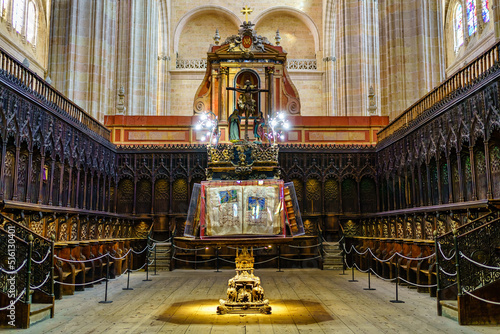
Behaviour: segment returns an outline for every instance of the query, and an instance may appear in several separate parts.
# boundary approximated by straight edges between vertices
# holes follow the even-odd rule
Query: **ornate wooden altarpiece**
[[[250,81],[251,85],[256,88],[252,96],[255,101],[254,117],[262,111],[264,119],[278,111],[293,115],[300,115],[300,101],[298,93],[286,70],[286,53],[281,46],[271,44],[268,39],[257,34],[253,28],[254,24],[244,21],[237,34],[229,37],[220,45],[211,45],[207,57],[207,67],[205,76],[195,95],[193,108],[195,113],[202,113],[209,110],[215,113],[218,117],[220,126],[224,129],[232,112],[238,107],[238,100],[241,93],[237,90],[245,87],[245,82]],[[266,91],[266,97],[263,99],[258,89]]]
[[[251,142],[248,133],[249,119],[261,116],[265,119],[272,116],[274,111],[285,111],[290,114],[300,114],[300,104],[297,92],[286,72],[286,54],[280,46],[274,46],[264,37],[257,35],[251,22],[244,21],[237,35],[230,36],[222,45],[212,45],[208,55],[206,75],[195,97],[194,108],[195,112],[213,111],[218,117],[218,126],[227,125],[232,110],[245,118],[245,135],[239,135],[228,145],[219,145],[209,142],[207,146],[208,159],[207,180],[193,190],[185,231],[185,237],[202,238],[196,243],[236,246],[236,275],[228,281],[227,299],[221,301],[216,313],[223,314],[234,310],[238,311],[256,309],[263,313],[272,313],[260,282],[260,278],[253,275],[254,265],[253,248],[272,242],[282,243],[290,241],[293,237],[304,233],[293,184],[285,186],[280,178],[278,158],[278,146],[275,142],[263,144],[264,138]],[[267,100],[260,97],[261,92],[267,93]]]
[[[221,299],[216,313],[223,314],[233,311],[243,311],[255,309],[267,314],[271,313],[271,307],[268,300],[264,298],[264,291],[259,278],[253,274],[253,247],[265,246],[271,242],[280,244],[290,242],[294,235],[300,235],[305,232],[301,219],[293,183],[283,186],[278,167],[278,146],[255,143],[244,140],[230,145],[207,145],[208,161],[207,175],[210,177],[200,187],[195,185],[192,194],[191,202],[186,223],[185,236],[197,239],[195,243],[201,245],[231,246],[236,247],[236,275],[228,281],[227,299]]]

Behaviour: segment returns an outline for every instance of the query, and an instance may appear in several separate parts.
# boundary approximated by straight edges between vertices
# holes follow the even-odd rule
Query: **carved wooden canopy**
[[[226,87],[242,87],[242,82],[249,80],[257,87],[263,89],[268,89],[269,93],[255,94],[254,98],[257,102],[257,111],[262,111],[265,116],[277,111],[284,111],[290,114],[300,115],[300,100],[297,90],[290,79],[286,69],[286,60],[287,54],[281,46],[272,45],[267,38],[256,34],[251,22],[244,22],[236,35],[229,36],[222,45],[211,45],[207,57],[207,68],[205,76],[196,93],[194,101],[194,114],[211,110],[218,116],[220,121],[224,122],[236,107],[239,92],[228,92]]]

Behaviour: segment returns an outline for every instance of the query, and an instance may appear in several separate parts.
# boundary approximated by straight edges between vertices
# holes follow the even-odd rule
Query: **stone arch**
[[[316,25],[312,19],[308,15],[302,11],[292,7],[288,6],[274,6],[263,11],[257,15],[253,23],[257,26],[263,19],[269,15],[281,14],[285,13],[295,17],[304,23],[307,27],[313,36],[316,54],[321,51],[320,36],[319,31]]]
[[[174,53],[177,54],[179,50],[179,43],[181,35],[187,24],[191,20],[197,17],[204,15],[211,14],[215,14],[223,17],[227,19],[237,27],[239,27],[242,23],[240,19],[231,11],[224,7],[216,5],[203,5],[195,8],[187,12],[179,21],[174,31],[173,46]],[[224,39],[226,37],[220,36]],[[235,32],[236,34],[237,28]]]

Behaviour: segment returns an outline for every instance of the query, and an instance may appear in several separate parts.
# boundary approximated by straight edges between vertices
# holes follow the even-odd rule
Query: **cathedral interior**
[[[281,309],[293,314],[289,295],[275,293],[299,276],[305,290],[309,278],[322,292],[341,271],[370,277],[391,291],[408,288],[431,301],[429,317],[449,320],[458,327],[437,329],[456,333],[460,325],[475,325],[474,330],[497,330],[500,319],[500,17],[500,0],[303,0],[273,1],[85,0],[0,0],[0,328],[41,329],[79,303],[75,298],[106,290],[118,279],[144,285],[137,275],[169,274],[160,295],[185,279],[189,288],[194,273],[220,278],[212,271],[238,272],[228,288],[224,280],[207,298],[216,301],[228,295],[214,319],[228,319],[227,327],[239,325],[227,312],[240,300],[262,306],[254,332],[286,332],[292,324],[279,320]],[[217,237],[219,214],[213,216],[209,193],[211,185],[230,185],[220,206],[263,184],[277,190],[262,197],[247,196],[240,212],[255,212],[273,202],[270,232]],[[314,315],[328,312],[304,301],[319,332],[334,332],[338,314],[323,318]],[[204,300],[172,306],[156,320],[186,308],[205,308]],[[150,332],[170,331],[169,324],[183,324],[178,318]],[[283,281],[270,275],[276,271],[294,273]],[[276,321],[272,327],[257,330],[261,321]],[[294,321],[291,332],[307,330]],[[410,319],[406,332],[419,332]],[[123,327],[130,332],[143,332],[137,327]],[[237,216],[234,203],[227,214]],[[214,325],[200,320],[190,325]]]

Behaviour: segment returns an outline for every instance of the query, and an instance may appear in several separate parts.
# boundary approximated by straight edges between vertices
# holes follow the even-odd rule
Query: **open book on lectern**
[[[283,233],[284,214],[283,211],[283,182],[271,182],[245,181],[244,184],[232,182],[215,182],[203,184],[202,191],[204,198],[204,207],[205,211],[204,228],[202,231],[202,236],[259,235],[278,235]]]

